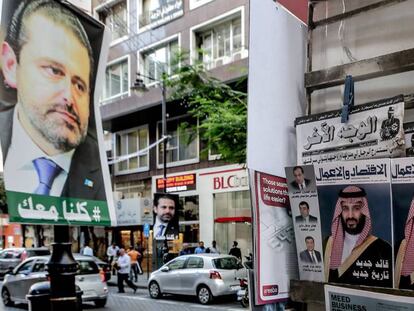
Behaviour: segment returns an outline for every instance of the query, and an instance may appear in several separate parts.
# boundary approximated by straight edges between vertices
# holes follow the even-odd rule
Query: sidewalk
[[[134,284],[138,286],[138,288],[145,289],[147,288],[147,281],[148,281],[146,272],[143,273],[145,274],[139,275],[138,276],[138,282],[134,282]],[[117,276],[115,275],[111,275],[111,279],[107,282],[108,286],[117,286]]]

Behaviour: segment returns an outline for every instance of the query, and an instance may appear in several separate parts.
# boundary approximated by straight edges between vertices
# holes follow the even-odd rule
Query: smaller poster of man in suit
[[[317,217],[310,215],[310,211],[309,204],[305,201],[303,201],[299,203],[299,210],[301,215],[300,216],[296,216],[295,219],[296,223],[306,224],[311,223],[316,223],[317,221]]]
[[[304,171],[303,167],[299,166],[295,166],[293,169],[293,171],[294,181],[293,181],[290,183],[292,187],[296,190],[300,190],[302,191],[307,190],[307,189],[310,185],[310,180],[306,178],[305,177]]]
[[[179,231],[178,218],[179,196],[177,195],[165,193],[155,193],[154,196],[153,208],[154,216],[154,221],[153,230],[155,239],[160,240],[173,240],[178,238]]]
[[[308,263],[317,264],[322,262],[321,252],[315,250],[314,248],[315,246],[315,242],[313,237],[308,235],[305,239],[306,247],[307,249],[301,252],[300,253],[300,260],[305,263]]]

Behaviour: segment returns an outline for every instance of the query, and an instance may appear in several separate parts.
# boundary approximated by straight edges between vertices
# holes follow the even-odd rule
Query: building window
[[[183,0],[143,0],[142,2],[141,13],[139,17],[139,28],[144,27],[148,25],[152,25],[157,26],[168,22],[174,19],[183,15]]]
[[[112,6],[108,8],[104,8],[103,10],[98,12],[100,21],[102,21],[111,31],[112,37],[112,41],[122,38],[128,35],[128,20],[127,1],[119,1]]]
[[[181,119],[172,120],[167,122],[167,134],[169,138],[167,146],[167,165],[171,164],[172,166],[198,162],[198,133],[190,126],[184,127],[184,122],[188,124],[189,120],[185,120]],[[163,165],[163,144],[158,144],[158,164]],[[162,131],[162,123],[158,122],[158,139],[161,139]]]
[[[126,182],[121,182],[115,183],[115,191],[120,193],[119,199],[127,199],[145,197],[151,197],[151,192],[150,185],[146,185],[144,181],[140,180],[136,181]]]
[[[124,95],[129,93],[129,77],[128,58],[121,61],[108,66],[106,70],[105,81],[105,86],[104,90],[103,99],[105,100]]]
[[[162,79],[162,74],[164,73],[170,75],[174,72],[177,61],[175,57],[178,51],[178,40],[174,40],[167,43],[161,46],[154,48],[149,51],[142,53],[142,57],[145,75],[159,81]],[[146,83],[149,84],[154,81],[146,78]]]
[[[196,33],[196,43],[199,51],[198,58],[206,65],[207,69],[213,68],[233,61],[238,54],[241,58],[242,44],[241,18],[240,16],[218,24],[208,29]]]
[[[125,156],[131,155],[148,147],[148,128],[146,127],[135,129],[135,130],[115,134],[115,141],[116,139],[115,148],[115,159]],[[122,161],[115,164],[115,172],[118,174],[147,170],[149,165],[149,161],[148,150],[142,154],[133,156],[127,159]]]

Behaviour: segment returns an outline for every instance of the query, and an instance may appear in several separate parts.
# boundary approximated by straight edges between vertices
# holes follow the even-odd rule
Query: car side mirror
[[[169,272],[170,268],[169,270],[169,267],[163,267],[163,269],[162,267],[160,271],[163,272]]]

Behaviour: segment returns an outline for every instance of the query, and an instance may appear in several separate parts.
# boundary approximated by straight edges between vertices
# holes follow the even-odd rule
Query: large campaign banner
[[[414,158],[400,158],[398,159],[393,159],[391,163],[392,188],[393,208],[394,235],[395,253],[395,288],[414,290],[414,190]]]
[[[250,178],[252,181],[252,194],[253,214],[255,226],[254,234],[256,258],[254,262],[257,276],[255,279],[256,290],[255,297],[259,304],[266,304],[281,301],[285,301],[289,296],[289,280],[293,278],[297,278],[297,267],[296,252],[292,220],[289,206],[288,189],[286,183],[286,179],[252,170],[250,170]]]
[[[393,234],[390,159],[373,159],[372,160],[346,161],[314,165],[321,221],[322,238],[324,242],[324,264],[325,280],[329,282],[372,286],[393,287]]]
[[[403,122],[404,114],[404,100],[402,95],[392,98],[356,106],[350,109],[349,120],[345,123],[341,123],[342,110],[338,110],[297,118],[295,122],[297,138],[297,163],[307,165],[346,160],[355,160],[375,158],[381,158],[400,157],[405,155]]]
[[[103,141],[103,135],[98,100],[103,82],[109,36],[103,25],[70,4],[49,0],[33,0],[29,1],[2,1],[1,28],[1,77],[4,82],[0,87],[0,138],[3,157],[5,186],[10,217],[10,221],[24,223],[110,226],[116,224],[108,169]]]

